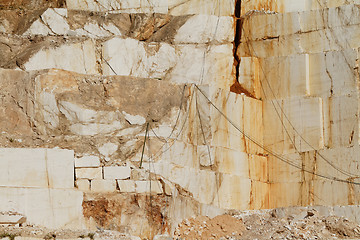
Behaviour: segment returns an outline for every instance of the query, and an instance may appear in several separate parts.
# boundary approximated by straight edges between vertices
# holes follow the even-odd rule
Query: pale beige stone
[[[98,1],[92,0],[66,0],[68,10],[69,9],[76,10],[97,11],[106,12],[110,11],[114,12],[133,13],[161,13],[165,14],[168,13],[168,0],[149,0],[151,1],[143,0],[96,0]]]
[[[55,47],[46,49],[44,48],[36,53],[28,59],[28,61],[24,64],[24,68],[29,71],[30,70],[37,70],[55,68],[86,74],[96,74],[98,73],[96,61],[95,50],[95,44],[92,40],[88,40],[83,42],[77,43],[60,45],[59,47]]]
[[[221,208],[228,209],[237,209],[242,210],[249,209],[250,205],[251,182],[249,179],[245,179],[238,176],[233,175],[223,174],[222,177],[222,181],[220,186],[216,193],[214,201],[214,205],[215,205]]]
[[[172,45],[165,43],[161,43],[157,46],[145,43],[132,39],[113,38],[107,41],[103,45],[103,53],[105,61],[102,65],[104,74],[113,75],[123,75],[139,77],[150,77],[160,79],[166,79],[176,83],[184,83],[211,84],[222,88],[227,89],[232,85],[233,81],[232,71],[233,65],[233,48],[232,44],[212,45],[208,47],[201,45],[186,44]],[[108,65],[112,66],[112,70]]]
[[[304,172],[301,169],[303,164],[302,157],[297,152],[292,154],[287,154],[281,155],[281,160],[277,156],[269,155],[268,158],[268,165],[269,169],[268,171],[269,183],[281,183],[300,182],[302,181]],[[289,161],[292,165],[288,164]],[[308,168],[308,166],[305,167]]]
[[[108,143],[106,143],[100,147],[99,147],[98,151],[99,149],[100,154],[105,155],[103,156],[108,157],[116,152],[118,148],[118,145],[114,143],[110,142]]]
[[[131,180],[117,180],[117,183],[119,187],[121,193],[122,192],[133,192],[134,194],[135,190],[135,181]]]
[[[83,193],[80,191],[68,189],[29,188],[7,187],[0,187],[0,211],[5,212],[10,210],[16,212],[21,213],[27,217],[27,223],[45,227],[52,229],[66,228],[77,229],[83,229],[84,225],[82,210]]]
[[[264,108],[266,119],[264,123],[264,145],[278,153],[292,153],[297,151],[302,152],[321,149],[324,147],[324,134],[323,129],[324,125],[323,120],[323,113],[322,98],[291,98],[293,99],[281,100],[274,100],[273,102],[265,101]]]
[[[325,145],[331,148],[347,146],[353,146],[357,144],[359,140],[357,136],[359,136],[359,132],[357,124],[358,118],[358,96],[357,92],[352,94],[335,96],[328,98],[324,98],[323,102],[324,110],[324,125],[325,141]]]
[[[80,158],[75,158],[75,166],[76,168],[89,167],[100,167],[100,160],[98,156],[87,155],[89,156],[84,156]]]
[[[38,34],[45,35],[65,35],[70,29],[70,27],[66,19],[67,15],[67,9],[61,8],[48,8],[41,16],[41,21],[40,19],[36,20],[24,34],[27,35],[34,35]]]
[[[216,150],[215,160],[218,172],[235,175],[246,178],[249,178],[249,163],[248,154],[244,153],[245,152],[240,152],[225,148],[220,148],[219,146]]]
[[[218,181],[216,177],[215,172],[211,171],[204,170],[200,170],[198,173],[199,180],[198,182],[194,181],[191,178],[189,184],[198,185],[197,187],[197,191],[193,191],[191,192],[195,192],[195,197],[197,194],[198,198],[198,199],[201,203],[208,204],[212,203],[220,183]]]
[[[314,205],[325,205],[329,206],[334,205],[332,206],[339,205],[347,205],[348,201],[347,196],[349,196],[349,191],[348,184],[346,183],[334,181],[324,180],[316,180],[312,182],[314,194],[316,194],[316,198],[314,198]]]
[[[90,191],[90,181],[87,179],[77,179],[75,182],[75,186],[81,191],[85,192]]]
[[[264,152],[263,147],[264,128],[263,123],[263,114],[262,101],[257,100],[249,97],[244,96],[244,108],[243,113],[244,111],[243,119],[244,125],[243,129],[246,143],[246,152],[253,154],[259,154]]]
[[[160,182],[158,181],[151,181],[151,184],[150,181],[135,181],[136,194],[137,193],[150,193],[150,192],[154,194],[161,194],[162,192],[162,186]]]
[[[250,209],[268,209],[269,207],[270,193],[270,187],[268,183],[261,182],[252,180],[251,183],[251,191],[250,200],[251,198],[250,205]]]
[[[186,21],[186,23],[179,28],[174,38],[175,43],[178,44],[188,43],[197,44],[211,42],[232,42],[234,39],[234,21],[233,17],[220,17],[212,15],[194,15]]]
[[[272,57],[261,60],[260,79],[263,92],[262,91],[263,100],[289,98],[299,96],[299,97],[309,95],[311,91],[311,70],[316,67],[311,64],[309,54],[302,54],[300,55],[294,55],[282,57]]]
[[[306,161],[313,164],[316,164],[316,170],[320,175],[335,177],[342,180],[351,178],[359,176],[357,169],[359,168],[359,164],[357,160],[359,155],[360,150],[358,146],[352,147],[338,147],[331,149],[327,149],[321,150],[317,152],[312,151],[305,155]],[[312,176],[312,179],[324,180],[320,177],[316,176]],[[353,180],[356,182],[359,180],[355,179]]]
[[[170,182],[166,180],[163,180],[164,184],[163,185],[164,194],[166,194],[168,196],[174,195],[173,194],[175,191],[176,187]]]
[[[3,214],[4,213],[0,214],[0,224],[21,224],[25,222],[26,222],[26,217],[25,217],[21,215],[15,215]]]
[[[335,51],[324,53],[313,54],[309,55],[310,75],[310,79],[309,83],[310,93],[312,96],[329,97],[333,95],[343,95],[351,93],[356,89],[356,73],[354,69],[356,68],[357,51],[352,49],[348,49],[343,51]]]
[[[91,181],[91,191],[96,192],[115,192],[116,190],[116,182],[115,180],[101,179],[94,179],[92,180]]]
[[[110,166],[108,167],[103,167],[104,175],[104,179],[125,179],[130,178],[131,172],[131,170],[129,166]]]
[[[74,152],[69,150],[57,149],[28,149],[24,148],[18,149],[14,148],[10,149],[3,148],[5,149],[0,149],[0,186],[27,187],[59,188],[73,188],[74,186],[73,180],[74,170]]]
[[[240,59],[239,70],[239,74],[238,81],[243,88],[256,98],[260,98],[262,95],[262,89],[260,79],[260,77],[262,69],[258,58],[248,57],[243,57]],[[265,67],[267,66],[262,66]]]
[[[308,205],[310,204],[310,198],[309,185],[305,183],[301,182],[292,182],[288,183],[270,183],[270,195],[269,206],[270,208],[283,207],[295,206]]]
[[[29,237],[16,236],[15,239],[16,240],[39,240],[43,238]]]
[[[215,164],[215,159],[216,157],[215,152],[215,148],[207,145],[201,145],[197,146],[197,153],[200,165],[204,167],[209,167]]]
[[[103,173],[102,168],[100,167],[96,168],[79,168],[75,169],[75,174],[77,179],[102,179]]]
[[[234,13],[235,4],[234,0],[196,0],[183,1],[181,0],[173,0],[168,2],[169,14],[174,15],[198,14],[202,14],[220,16],[232,16]]]
[[[248,157],[249,165],[249,177],[252,181],[253,180],[266,183],[268,182],[268,177],[269,173],[268,169],[269,167],[269,163],[268,161],[269,157],[261,156],[251,154],[250,153]],[[237,172],[236,170],[233,174],[234,174],[238,173]]]

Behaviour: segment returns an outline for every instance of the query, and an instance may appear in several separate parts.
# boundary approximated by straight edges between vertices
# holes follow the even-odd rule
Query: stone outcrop
[[[34,187],[50,194],[45,202],[64,191],[85,195],[85,223],[88,228],[104,227],[119,230],[127,224],[133,226],[145,220],[144,231],[133,228],[131,234],[150,237],[170,230],[183,219],[200,214],[212,216],[234,210],[263,209],[290,206],[359,204],[358,174],[359,138],[358,74],[359,46],[358,39],[360,12],[356,1],[284,1],[167,0],[135,1],[113,0],[68,0],[31,3],[16,1],[10,4],[0,2],[0,146],[21,151],[42,152],[37,162],[23,164],[24,169],[16,169],[21,159],[4,161],[4,169],[15,169],[0,176],[0,182],[6,198],[1,199],[7,209],[7,199],[20,199]],[[25,214],[28,220],[50,227],[62,227],[64,222],[46,222],[33,216],[30,208]],[[42,161],[56,151],[71,154],[65,159],[53,158],[45,168]],[[154,223],[145,219],[149,214],[153,197],[156,210]],[[108,210],[118,197],[126,210]],[[35,168],[40,178],[26,178]],[[98,214],[101,209],[110,212],[110,216]],[[138,220],[129,216],[135,211]],[[11,190],[14,184],[20,189]],[[72,206],[78,210],[78,202]],[[16,148],[35,148],[30,150]]]

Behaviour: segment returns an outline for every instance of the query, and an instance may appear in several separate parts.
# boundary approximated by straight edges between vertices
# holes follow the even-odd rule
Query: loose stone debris
[[[259,212],[249,213],[245,213],[238,215],[220,215],[212,218],[201,216],[195,218],[187,219],[181,222],[175,230],[174,237],[178,239],[256,239],[260,240],[273,239],[357,239],[360,237],[360,226],[354,222],[343,217],[333,216],[322,216],[315,210],[299,211],[289,214],[283,209],[275,209]]]

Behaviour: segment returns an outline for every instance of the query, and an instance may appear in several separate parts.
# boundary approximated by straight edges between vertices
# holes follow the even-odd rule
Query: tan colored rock
[[[222,177],[222,181],[220,186],[216,193],[214,201],[215,205],[221,208],[228,209],[238,209],[240,210],[245,209],[249,209],[250,203],[251,181],[235,175],[223,174]]]
[[[68,227],[75,229],[83,229],[84,226],[82,210],[83,193],[81,191],[70,189],[59,189],[37,188],[2,187],[0,190],[0,211],[4,212],[9,211],[9,209],[23,214],[27,219],[27,223],[54,229]]]
[[[75,158],[75,167],[78,168],[99,167],[100,167],[100,162],[99,157],[95,156],[90,156],[84,156],[80,158]]]
[[[103,177],[103,172],[101,167],[97,167],[99,168],[76,168],[75,170],[75,174],[77,179],[102,179]]]
[[[240,83],[241,87],[245,89],[248,93],[258,99],[263,95],[262,93],[262,89],[260,79],[262,68],[260,67],[260,63],[258,58],[246,57],[244,57],[240,59],[239,69],[239,73],[238,82]],[[261,66],[264,67],[266,66]]]
[[[129,166],[111,166],[107,167],[103,167],[104,175],[104,179],[118,179],[118,180],[130,178],[131,172],[131,170]]]
[[[150,181],[135,181],[135,187],[136,193],[150,193],[150,192],[154,194],[162,194],[162,186],[160,182],[158,181],[151,181],[151,184]]]
[[[39,51],[29,58],[25,64],[24,62],[24,69],[28,71],[31,70],[37,70],[55,68],[86,74],[97,74],[98,72],[96,61],[95,50],[95,46],[93,41],[89,40],[83,42],[63,45],[57,47],[47,48],[49,49],[44,48]]]
[[[69,150],[57,149],[34,149],[18,148],[20,149],[12,148],[2,148],[0,151],[0,173],[0,185],[10,187],[26,187],[49,188],[55,188],[70,189],[74,187],[73,177],[74,175],[74,152]]]
[[[303,162],[301,157],[297,152],[292,154],[285,154],[281,155],[282,160],[272,155],[268,156],[268,164],[269,168],[268,172],[269,176],[269,183],[284,183],[297,182],[301,182],[304,176],[304,172],[301,170]],[[299,169],[287,163],[290,162],[294,165],[299,167]],[[312,169],[308,167],[310,166],[306,166],[306,169]]]
[[[0,130],[1,132],[5,131],[11,133],[25,135],[29,135],[32,133],[31,124],[28,120],[28,117],[34,117],[34,111],[33,113],[34,106],[31,101],[33,92],[33,88],[29,81],[29,77],[28,73],[18,70],[0,69],[0,80],[1,86],[0,93],[3,97],[2,98],[0,108]]]
[[[250,154],[249,155],[249,176],[251,180],[259,181],[260,182],[267,183],[269,180],[268,175],[269,177],[269,169],[268,171],[269,165],[269,160],[268,162],[269,157],[261,156]]]
[[[86,179],[77,179],[75,182],[75,186],[81,191],[86,192],[90,191],[90,180]]]
[[[115,192],[116,190],[116,182],[115,180],[101,179],[94,179],[92,180],[91,181],[91,191],[94,192]]]
[[[135,191],[135,181],[131,180],[117,180],[117,183],[119,187],[121,193],[122,192],[129,192],[134,193]]]

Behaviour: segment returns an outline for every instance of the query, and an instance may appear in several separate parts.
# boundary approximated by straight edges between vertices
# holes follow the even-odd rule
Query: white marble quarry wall
[[[74,150],[76,159],[70,182],[85,193],[173,194],[180,191],[202,204],[222,209],[254,209],[298,205],[321,204],[328,205],[357,203],[357,188],[352,185],[317,176],[308,172],[345,179],[356,179],[357,151],[359,142],[358,65],[359,6],[353,1],[323,1],[324,6],[316,6],[314,1],[241,1],[242,19],[235,19],[235,0],[143,1],[113,0],[109,1],[67,0],[66,8],[50,8],[36,16],[28,27],[15,36],[10,34],[6,41],[2,38],[0,66],[11,70],[0,69],[3,101],[0,129],[10,136],[3,144],[25,146],[61,147]],[[142,170],[139,166],[148,122],[150,126],[149,137],[146,142]],[[274,156],[273,152],[294,163],[297,168]],[[5,35],[11,33],[10,29],[0,23],[0,30]],[[237,79],[241,89],[235,93],[230,91]],[[203,95],[203,93],[230,119],[226,119]],[[341,187],[341,196],[336,195],[335,187]],[[38,187],[47,188],[46,182],[40,181]],[[234,43],[236,34],[242,32],[238,42]],[[19,94],[12,88],[13,84],[24,94]],[[14,121],[6,121],[5,114]],[[24,141],[19,134],[27,135]],[[340,155],[345,157],[339,162]]]
[[[270,12],[277,12],[281,13],[294,12],[303,12],[320,9],[333,8],[338,7],[343,5],[354,4],[359,4],[360,2],[357,0],[301,0],[303,1],[291,0],[246,0],[242,1],[241,14],[242,16],[246,14],[250,11],[256,10],[260,11],[264,10]]]
[[[269,207],[320,205],[347,205],[358,204],[358,185],[350,183],[359,181],[357,171],[359,163],[359,129],[358,48],[357,33],[360,29],[358,23],[359,9],[358,2],[348,1],[273,1],[249,1],[242,4],[243,16],[242,34],[237,53],[240,60],[239,71],[239,84],[263,101],[264,146],[268,151]],[[259,10],[246,14],[250,10]],[[321,6],[313,3],[320,2]]]
[[[35,149],[23,148],[0,148],[0,212],[15,212],[25,216],[27,223],[41,226],[53,229],[60,228],[67,228],[80,229],[84,228],[84,221],[82,211],[82,207],[83,193],[74,188],[74,152],[69,150],[59,149],[47,149],[39,148]]]
[[[68,9],[79,10],[97,11],[114,12],[137,13],[159,13],[175,15],[200,14],[224,16],[233,16],[235,5],[235,0],[191,0],[187,1],[179,0],[131,0],[102,0],[98,1],[92,0],[68,0],[66,1]]]
[[[356,49],[360,46],[357,39],[359,30],[359,17],[360,10],[359,5],[350,4],[341,6],[334,8],[328,8],[310,11],[285,13],[270,13],[262,12],[249,16],[244,17],[244,22],[242,27],[243,33],[241,39],[242,43],[238,49],[238,54],[240,57],[245,56],[254,56],[264,58],[272,56],[286,56],[296,54],[306,54],[319,53],[331,51],[342,51],[346,49]]]
[[[263,142],[262,106],[261,101],[242,95],[230,92],[213,87],[203,85],[198,88],[192,87],[193,99],[189,107],[189,113],[188,122],[184,129],[180,139],[176,139],[171,143],[165,144],[163,152],[155,160],[154,166],[150,166],[150,170],[159,174],[189,192],[191,196],[202,204],[212,205],[224,209],[254,209],[268,206],[269,200],[267,178],[267,157],[263,156],[262,146]],[[236,128],[215,109],[202,94],[203,92],[234,124]],[[252,136],[251,140],[245,138],[241,132]]]

